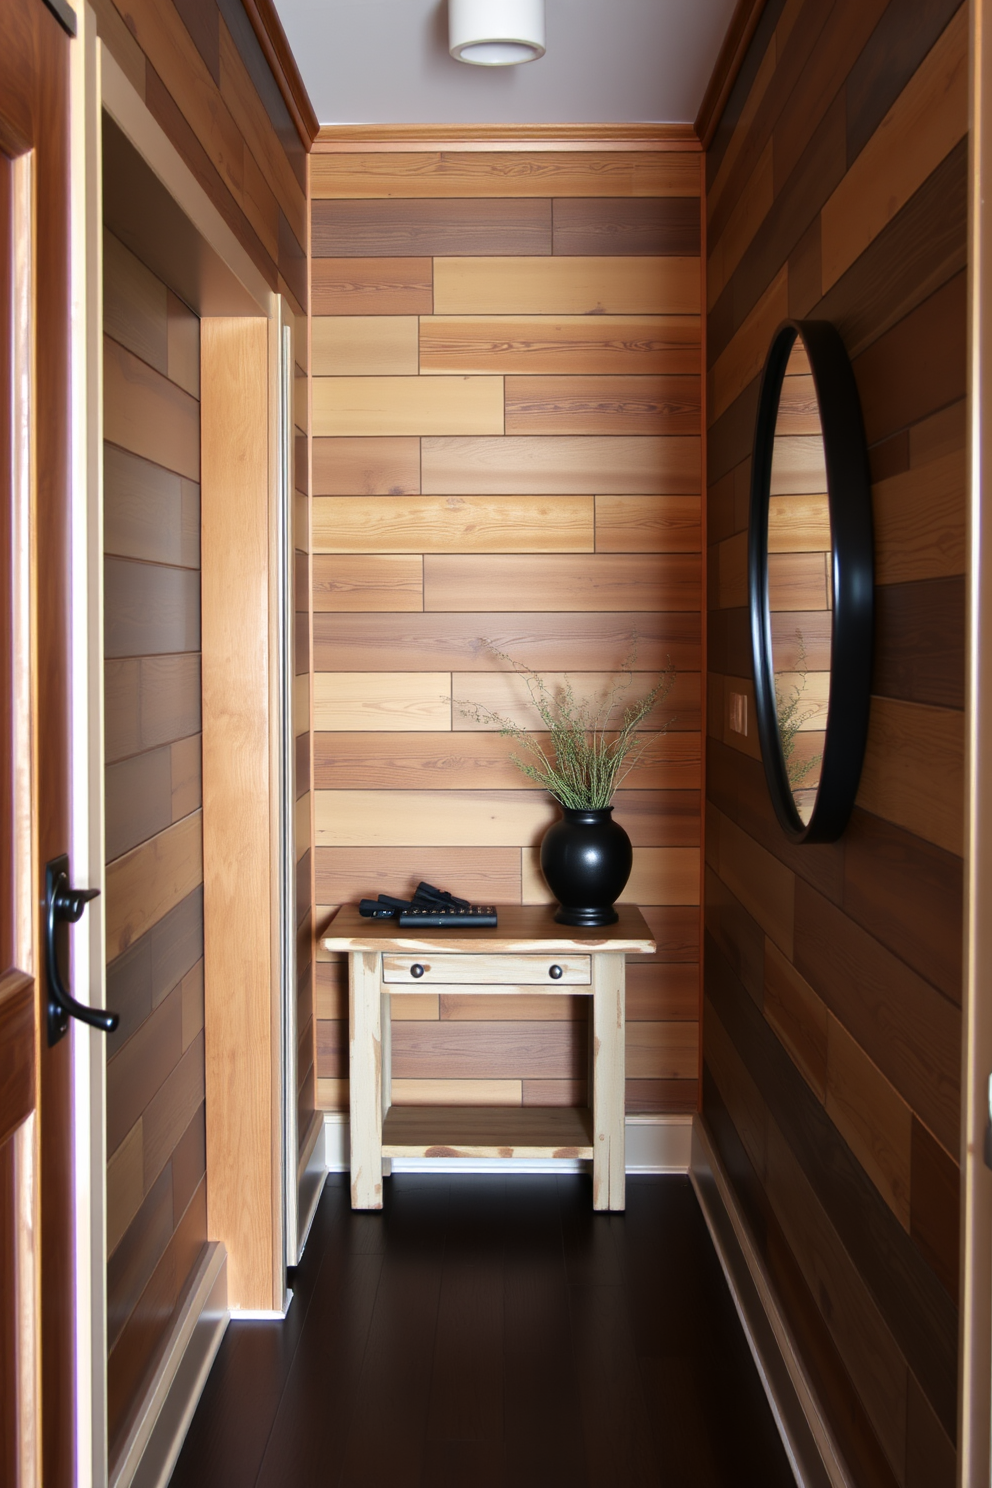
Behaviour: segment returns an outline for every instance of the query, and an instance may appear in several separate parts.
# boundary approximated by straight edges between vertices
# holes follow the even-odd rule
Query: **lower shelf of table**
[[[593,1159],[593,1113],[587,1108],[403,1106],[391,1106],[383,1120],[382,1157]]]

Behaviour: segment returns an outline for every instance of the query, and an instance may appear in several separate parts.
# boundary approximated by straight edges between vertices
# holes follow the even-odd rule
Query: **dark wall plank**
[[[107,658],[139,657],[198,651],[200,644],[200,581],[199,572],[109,557],[105,562],[105,654]]]
[[[557,255],[581,255],[696,256],[700,250],[700,201],[694,197],[667,197],[663,198],[562,198],[553,201],[553,252]]]
[[[963,709],[965,702],[965,580],[963,576],[919,582],[877,586],[875,593],[875,651],[873,693],[923,704]]]
[[[514,255],[549,255],[552,250],[551,202],[546,200],[508,199],[426,199],[422,200],[314,201],[312,211],[312,250],[314,257],[409,257],[417,255],[497,256]]]

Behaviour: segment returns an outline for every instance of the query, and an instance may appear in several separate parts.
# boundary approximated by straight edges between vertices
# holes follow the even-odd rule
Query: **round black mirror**
[[[870,704],[873,626],[873,548],[869,468],[861,412],[853,373],[839,334],[827,321],[786,321],[773,336],[762,376],[752,461],[749,539],[749,597],[756,714],[765,774],[779,822],[793,842],[835,841],[843,832],[855,801],[866,742]]]

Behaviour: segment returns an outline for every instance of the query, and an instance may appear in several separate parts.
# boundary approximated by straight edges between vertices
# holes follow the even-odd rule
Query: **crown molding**
[[[411,152],[443,150],[495,152],[529,150],[566,151],[593,150],[600,151],[701,150],[701,144],[692,124],[638,123],[633,124],[405,125],[323,125],[318,130],[312,147],[314,153],[368,153],[400,150]]]
[[[749,46],[768,0],[739,0],[704,95],[695,123],[695,132],[704,150],[708,149],[746,55]]]
[[[319,124],[274,4],[274,0],[242,0],[243,6],[262,49],[304,148],[309,152],[319,129]]]

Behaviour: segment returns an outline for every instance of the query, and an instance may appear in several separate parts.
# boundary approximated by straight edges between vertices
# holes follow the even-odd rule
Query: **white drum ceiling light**
[[[449,50],[452,57],[466,63],[490,67],[514,65],[538,59],[545,54],[545,29],[544,0],[448,0],[449,16]]]

